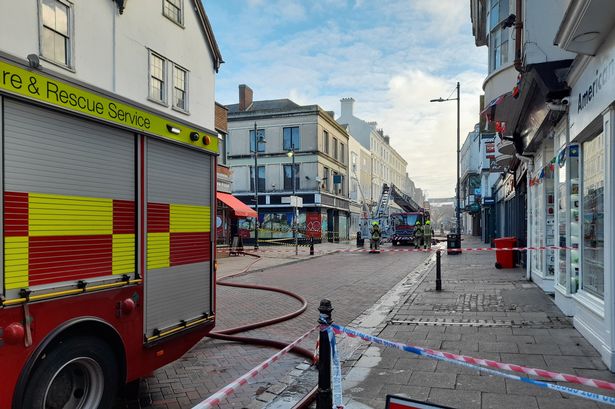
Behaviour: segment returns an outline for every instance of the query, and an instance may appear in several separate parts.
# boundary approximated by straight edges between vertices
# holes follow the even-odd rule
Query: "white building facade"
[[[390,145],[390,137],[384,134],[383,130],[377,128],[377,123],[364,121],[354,115],[354,104],[355,100],[352,98],[341,98],[341,111],[340,116],[336,119],[338,123],[348,126],[349,133],[364,147],[369,150],[371,157],[370,163],[371,169],[371,179],[370,188],[364,193],[372,205],[377,202],[382,191],[383,184],[394,185],[405,193],[411,195],[403,189],[406,185],[406,175],[407,161]],[[422,201],[412,197],[417,203]]]

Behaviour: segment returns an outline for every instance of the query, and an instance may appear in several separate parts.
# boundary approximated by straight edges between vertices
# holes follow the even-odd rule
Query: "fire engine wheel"
[[[87,409],[91,408],[106,409],[112,407],[118,390],[118,383],[119,373],[115,355],[106,343],[97,338],[91,337],[80,337],[66,340],[60,343],[39,358],[33,374],[29,381],[24,394],[24,408],[33,409]]]

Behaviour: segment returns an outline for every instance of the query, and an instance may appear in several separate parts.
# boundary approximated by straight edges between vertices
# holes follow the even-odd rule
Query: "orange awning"
[[[257,215],[255,211],[236,198],[230,194],[225,193],[221,192],[217,192],[217,198],[228,206],[233,209],[234,214],[238,217],[256,217]]]

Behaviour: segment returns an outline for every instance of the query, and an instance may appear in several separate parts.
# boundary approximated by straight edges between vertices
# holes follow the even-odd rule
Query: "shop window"
[[[601,133],[595,138],[583,144],[583,251],[582,286],[583,290],[601,299],[604,298],[604,201],[605,175],[605,160],[604,137]]]
[[[73,67],[72,44],[73,34],[72,11],[72,7],[70,3],[58,0],[43,0],[40,4],[40,53],[42,57],[52,62],[69,67]]]

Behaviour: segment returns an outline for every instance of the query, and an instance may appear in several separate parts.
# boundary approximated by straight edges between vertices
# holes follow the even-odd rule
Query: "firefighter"
[[[372,227],[370,231],[371,236],[370,243],[370,252],[379,252],[378,248],[381,236],[380,226],[379,228],[378,222],[374,221],[372,225]]]
[[[424,234],[424,249],[431,248],[432,242],[432,236],[433,232],[431,227],[430,220],[425,221]]]
[[[423,238],[423,228],[419,219],[416,223],[415,225],[414,238],[414,247],[418,250],[421,246]]]

